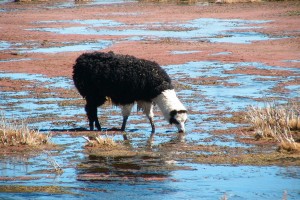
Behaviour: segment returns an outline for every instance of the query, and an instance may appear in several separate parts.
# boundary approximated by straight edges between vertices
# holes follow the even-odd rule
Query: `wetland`
[[[181,5],[174,3],[157,3],[145,1],[92,1],[81,3],[58,1],[16,3],[11,1],[0,1],[0,112],[8,119],[27,124],[29,128],[51,136],[51,145],[37,148],[32,147],[0,145],[0,199],[120,199],[221,199],[300,199],[300,152],[280,150],[278,141],[270,139],[256,139],[254,129],[245,117],[249,106],[265,107],[268,103],[287,104],[291,102],[299,105],[300,89],[300,32],[299,17],[300,4],[296,1],[224,4],[204,3]],[[156,133],[152,144],[147,143],[151,128],[145,116],[135,108],[129,118],[126,131],[129,141],[124,142],[122,132],[118,131],[122,122],[121,109],[106,103],[98,112],[104,131],[89,131],[84,108],[85,102],[77,92],[72,82],[72,67],[78,55],[90,51],[111,51],[156,61],[165,69],[172,79],[178,95],[188,110],[189,117],[186,127],[186,143],[176,142],[176,128],[166,123],[158,109],[154,109]],[[97,145],[92,144],[98,137],[108,142]],[[293,134],[295,141],[299,143],[300,134],[298,129]]]

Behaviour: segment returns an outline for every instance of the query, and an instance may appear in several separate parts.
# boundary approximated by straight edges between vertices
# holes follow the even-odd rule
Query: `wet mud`
[[[289,199],[299,199],[300,153],[279,151],[277,142],[273,140],[257,140],[252,127],[245,118],[247,106],[265,106],[269,101],[284,104],[290,102],[299,102],[300,85],[299,34],[299,5],[298,1],[280,2],[267,2],[248,4],[204,4],[179,5],[175,3],[160,4],[151,2],[123,1],[95,1],[76,3],[72,1],[55,1],[28,3],[0,2],[0,110],[8,119],[25,120],[29,127],[45,134],[51,133],[53,145],[38,148],[17,146],[1,146],[0,161],[0,198],[7,199],[96,199],[100,198],[117,199],[155,199],[160,198],[177,199],[281,199],[285,196]],[[189,111],[189,117],[186,127],[186,142],[178,142],[176,128],[166,123],[159,110],[155,107],[155,118],[156,132],[153,141],[149,141],[151,127],[146,117],[135,108],[129,118],[126,130],[128,141],[123,140],[123,132],[119,131],[122,121],[120,108],[107,103],[98,111],[99,119],[105,131],[89,131],[84,108],[85,102],[77,92],[72,81],[72,65],[81,53],[96,50],[129,54],[156,61],[165,69],[172,79],[178,95]],[[104,142],[96,146],[98,136],[114,143]],[[299,131],[295,130],[295,139],[299,142]]]

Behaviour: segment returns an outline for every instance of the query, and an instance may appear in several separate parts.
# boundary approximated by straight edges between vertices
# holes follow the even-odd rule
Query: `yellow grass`
[[[4,115],[2,114],[1,113],[0,120],[0,144],[6,146],[12,146],[23,145],[36,146],[44,144],[49,143],[50,137],[49,135],[41,134],[39,131],[35,130],[30,130],[24,120],[20,120],[20,122],[6,119]]]
[[[261,108],[252,106],[248,107],[247,118],[254,127],[256,136],[263,138],[273,138],[279,142],[281,146],[280,147],[286,150],[295,150],[300,151],[300,145],[294,140],[292,131],[300,131],[300,109],[298,104],[290,103],[286,105],[279,105],[274,103],[272,104],[268,104],[265,108]]]
[[[114,138],[106,137],[108,136],[104,137],[100,136],[91,137],[87,137],[83,136],[84,139],[87,140],[87,145],[85,146],[94,147],[108,147],[115,146],[118,144],[112,139]]]

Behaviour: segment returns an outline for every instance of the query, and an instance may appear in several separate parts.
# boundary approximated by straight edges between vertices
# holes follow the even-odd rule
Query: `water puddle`
[[[291,98],[297,98],[299,93],[294,91],[299,91],[299,86],[286,86],[290,93],[282,93],[270,92],[271,89],[277,86],[278,82],[272,75],[268,76],[250,75],[223,73],[240,67],[253,66],[258,69],[268,69],[290,71],[295,72],[295,76],[284,77],[281,82],[294,80],[299,75],[298,70],[294,68],[279,68],[272,66],[267,66],[260,63],[224,63],[216,61],[203,61],[201,62],[190,62],[183,65],[171,65],[162,67],[173,77],[176,77],[175,82],[190,89],[179,89],[178,94],[187,107],[192,112],[189,116],[189,122],[186,128],[188,132],[187,140],[197,144],[226,146],[237,147],[248,147],[247,145],[235,142],[235,138],[219,139],[216,138],[212,141],[206,141],[205,139],[213,136],[210,131],[221,128],[235,128],[235,124],[218,121],[206,121],[209,119],[216,118],[220,112],[228,112],[244,110],[247,106],[252,105],[264,106],[265,102],[256,100],[267,98],[280,100],[282,102],[287,102]],[[30,124],[34,127],[43,130],[49,130],[54,127],[57,129],[71,129],[81,126],[86,126],[85,112],[82,104],[81,107],[67,103],[72,98],[63,98],[55,94],[55,89],[60,89],[75,90],[72,80],[64,77],[49,78],[41,75],[18,73],[0,73],[0,78],[7,78],[13,80],[23,80],[35,82],[32,86],[28,86],[28,91],[32,87],[39,85],[50,90],[45,93],[43,98],[33,98],[31,94],[25,91],[13,92],[2,92],[0,95],[1,108],[7,111],[10,116],[17,116],[24,118],[50,116],[57,116],[57,119],[50,122],[44,122],[40,120]],[[133,111],[131,116],[130,116],[127,129],[130,134],[138,134],[140,137],[133,137],[133,146],[143,145],[146,139],[149,135],[149,130],[150,126],[146,118],[140,113]],[[156,138],[154,145],[161,143],[167,142],[173,139],[175,128],[170,126],[166,129],[167,124],[164,122],[163,117],[159,115],[155,119],[158,133],[160,136]],[[119,128],[122,120],[120,115],[121,111],[118,107],[108,107],[100,111],[105,116],[109,116],[103,123],[104,128]],[[75,122],[69,123],[61,118],[71,118],[78,115],[82,116],[82,123]],[[211,84],[207,84],[201,80],[201,78],[218,77],[218,80]],[[208,131],[204,131],[207,135],[203,134],[203,129]],[[201,97],[201,101],[197,100]],[[202,133],[198,133],[200,129]]]
[[[49,6],[46,7],[51,9],[64,8],[71,8],[83,6],[103,5],[110,4],[120,4],[122,3],[137,2],[133,0],[107,0],[109,1],[103,0],[91,0],[87,1],[72,1],[62,2],[58,2],[53,5]]]
[[[183,65],[174,65],[164,66],[168,73],[179,78],[180,84],[187,85],[192,88],[192,94],[186,94],[184,98],[188,96],[192,96],[196,93],[203,95],[207,98],[210,105],[212,101],[217,105],[217,109],[222,110],[226,110],[229,108],[232,110],[244,109],[247,105],[260,104],[254,99],[263,98],[285,99],[286,94],[282,93],[270,93],[270,89],[275,87],[279,82],[275,79],[271,79],[279,76],[272,76],[272,73],[268,76],[235,74],[226,74],[225,72],[242,67],[253,66],[257,69],[287,71],[295,72],[295,76],[284,77],[283,82],[292,80],[299,76],[299,70],[296,68],[284,68],[284,69],[273,66],[268,66],[261,63],[222,63],[218,61],[203,61],[199,62],[190,62]],[[200,77],[218,77],[225,80],[209,85],[201,84]],[[288,98],[297,98],[297,93],[290,93]],[[193,110],[197,109],[198,107],[202,109],[202,107],[196,106],[191,106]],[[229,84],[235,84],[232,86]],[[205,108],[206,110],[210,108]]]
[[[32,59],[30,58],[23,58],[21,59],[12,59],[0,60],[0,64],[2,62],[17,62],[28,61]]]
[[[12,45],[8,42],[4,41],[0,41],[0,51],[7,49]]]
[[[211,54],[211,56],[215,56],[224,55],[229,55],[233,53],[231,52],[218,52],[220,53]]]
[[[49,28],[43,27],[29,30],[34,31],[39,31],[52,32],[60,34],[71,34],[96,35],[123,36],[127,36],[130,38],[133,36],[139,36],[143,40],[154,40],[166,38],[171,38],[188,41],[201,41],[218,42],[241,43],[250,43],[253,41],[276,39],[270,36],[252,31],[247,31],[247,29],[257,29],[262,28],[259,26],[271,21],[255,20],[230,20],[206,18],[199,19],[188,21],[185,25],[177,22],[165,24],[157,23],[149,23],[133,25],[129,25],[115,21],[109,20],[85,20],[81,21],[77,20],[61,21],[47,21],[35,22],[39,24],[63,23],[78,24],[77,26],[60,28]],[[114,27],[118,27],[117,31]]]
[[[42,75],[19,73],[0,73],[0,79],[9,79],[17,81],[19,80],[28,81],[32,83],[27,86],[28,91],[2,92],[0,94],[0,110],[5,113],[8,118],[15,117],[29,121],[29,127],[37,129],[44,129],[48,130],[54,127],[61,129],[69,129],[69,122],[64,119],[69,117],[71,118],[76,115],[80,114],[84,115],[84,110],[77,107],[71,104],[63,106],[65,102],[71,101],[72,99],[58,96],[54,91],[61,89],[73,89],[73,81],[64,77],[57,77],[49,78]],[[30,89],[38,87],[36,86],[45,88],[44,92],[35,93]],[[31,120],[33,116],[35,119]]]
[[[298,63],[300,63],[300,60],[284,60],[284,62]]]
[[[37,6],[43,6],[43,8],[53,9],[62,8],[71,8],[83,6],[105,5],[108,4],[117,4],[133,2],[138,2],[134,0],[97,0],[79,1],[68,0],[66,1],[55,1],[50,4],[47,1],[45,4],[45,1],[36,1],[33,3]],[[10,3],[14,3],[14,0],[0,0],[0,6],[1,4]],[[3,12],[7,12],[7,10],[3,10]],[[0,13],[2,10],[3,9],[0,9]],[[30,2],[25,2],[28,3],[32,3]]]
[[[206,18],[197,19],[189,21],[183,24],[178,22],[170,22],[166,24],[158,23],[132,24],[127,24],[112,20],[96,20],[92,19],[86,20],[77,20],[37,21],[33,23],[42,28],[27,29],[31,31],[53,32],[59,34],[72,34],[91,35],[114,36],[124,36],[124,38],[119,39],[92,41],[72,43],[66,42],[58,44],[47,44],[47,47],[33,41],[29,41],[23,44],[21,43],[12,44],[6,41],[0,41],[0,51],[11,50],[17,51],[20,53],[56,53],[80,51],[98,50],[107,48],[116,42],[131,41],[154,40],[162,40],[171,38],[179,40],[190,41],[224,42],[229,43],[250,43],[254,41],[264,40],[279,39],[253,31],[253,30],[260,29],[262,25],[270,22],[271,21],[255,20],[230,20]],[[53,28],[47,27],[49,24],[65,24],[67,23],[71,25],[67,27]],[[182,54],[195,53],[200,51],[173,51],[172,54]],[[222,52],[216,55],[227,55],[227,52]]]
[[[72,87],[73,87],[73,81],[65,77],[55,77],[49,78],[45,76],[37,74],[16,73],[14,73],[0,72],[0,78],[6,78],[14,80],[19,80],[34,81],[38,83],[48,83],[47,87],[57,87],[69,89]]]
[[[0,159],[0,186],[7,188],[11,184],[28,188],[27,192],[15,193],[0,192],[0,198],[12,198],[16,199],[29,198],[59,199],[64,198],[96,199],[100,196],[104,198],[116,199],[122,195],[125,199],[139,199],[143,196],[149,199],[163,198],[174,199],[196,199],[200,197],[206,199],[219,199],[225,196],[231,199],[280,199],[286,191],[290,200],[298,199],[299,167],[270,167],[211,165],[189,163],[185,160],[173,159],[185,153],[177,150],[177,145],[172,147],[172,141],[176,136],[174,127],[168,126],[160,115],[155,118],[157,133],[155,137],[152,150],[147,150],[147,140],[150,134],[150,126],[146,117],[133,111],[129,119],[127,128],[131,146],[127,155],[123,153],[119,156],[103,156],[83,153],[83,147],[86,141],[80,136],[71,136],[61,133],[52,137],[52,142],[63,147],[59,150],[55,150],[26,158],[13,157]],[[232,70],[240,66],[253,66],[266,69],[277,67],[268,66],[258,63],[225,63],[208,61],[206,62],[193,62],[182,65],[175,65],[163,66],[172,77],[176,77],[175,82],[188,85],[191,89],[178,90],[178,94],[183,100],[191,111],[187,125],[187,145],[216,146],[234,148],[252,148],[254,145],[247,145],[236,141],[234,135],[213,135],[213,130],[235,127],[235,124],[204,120],[216,115],[209,112],[215,110],[237,110],[244,109],[247,104],[255,104],[253,97],[275,96],[283,98],[282,94],[268,93],[269,89],[278,83],[273,79],[265,79],[258,81],[256,75],[227,74],[223,71]],[[74,98],[61,98],[55,94],[57,89],[75,90],[72,80],[64,77],[50,78],[40,75],[17,73],[0,73],[0,79],[25,80],[49,89],[48,97],[33,97],[29,84],[28,91],[0,92],[0,108],[8,117],[33,118],[43,120],[29,121],[29,125],[45,132],[59,130],[69,131],[79,127],[88,127],[83,106],[69,104],[62,106],[61,102],[74,100]],[[107,107],[99,112],[104,116],[100,119],[108,132],[108,128],[119,127],[122,121],[119,107]],[[228,82],[237,83],[237,86],[231,87],[220,84],[214,85],[203,85],[196,79],[202,76],[217,76]],[[41,186],[46,187],[56,187],[64,192],[49,195],[39,188],[35,188],[36,192],[32,192],[34,187]],[[58,175],[53,172],[53,166],[49,163],[49,159],[55,160],[65,173]],[[119,142],[123,139],[120,134],[107,136]],[[208,155],[208,151],[196,150],[189,153]],[[76,116],[80,116],[78,121],[70,120]],[[201,101],[196,95],[202,94]],[[284,70],[297,70],[292,68]],[[296,78],[292,76],[286,79]]]
[[[50,186],[54,186],[68,189],[69,193],[57,194],[47,194],[47,191],[14,193],[1,192],[0,197],[5,199],[10,198],[18,199],[29,198],[39,198],[43,195],[43,199],[95,199],[100,198],[117,199],[121,196],[125,199],[155,199],[159,198],[176,199],[219,199],[225,196],[229,199],[281,199],[285,191],[289,199],[296,200],[299,196],[299,168],[295,167],[266,167],[244,166],[235,167],[231,166],[188,164],[172,162],[163,162],[160,158],[154,157],[126,157],[104,158],[92,156],[85,158],[79,156],[71,158],[64,157],[62,165],[66,172],[59,176],[55,176],[48,174],[41,179],[40,174],[35,176],[38,178],[28,181],[23,180],[16,181],[17,185],[24,186],[37,185]],[[1,162],[2,166],[6,166],[6,172],[1,171],[2,175],[21,176],[25,173],[30,174],[42,167],[47,169],[48,165],[42,158],[34,158],[34,160],[29,160],[26,166],[14,163],[14,170],[17,174],[7,174],[11,165]],[[74,171],[72,165],[78,164],[81,168],[79,171]],[[156,165],[162,166],[166,166],[166,170],[156,170]],[[173,170],[175,165],[184,170]],[[1,185],[6,185],[10,182],[1,181]],[[66,138],[69,142],[73,138]],[[102,174],[108,174],[111,176],[106,176]],[[114,172],[117,176],[112,176]],[[41,162],[38,166],[37,161]],[[87,170],[83,169],[87,166]]]
[[[21,43],[12,44],[4,41],[0,42],[0,51],[4,51],[8,50],[12,51],[16,51],[20,53],[58,53],[69,52],[84,51],[99,50],[104,49],[112,45],[113,43],[112,41],[106,40],[100,40],[98,41],[93,41],[81,42],[73,43],[65,42],[57,44],[52,44],[51,43],[49,47],[43,47],[43,45],[41,45],[35,42],[31,41],[24,43],[25,44]],[[25,59],[18,59],[13,60],[1,60],[0,62],[21,61],[25,60]],[[28,47],[23,47],[25,46],[30,46]],[[26,60],[30,60],[31,59],[26,59]]]
[[[298,85],[291,85],[289,86],[284,87],[289,90],[294,93],[295,93],[295,95],[299,94],[298,95],[300,94],[300,86]]]
[[[9,2],[13,2],[13,0],[0,0],[0,4],[8,3]]]
[[[67,44],[67,46],[54,47],[42,48],[26,49],[19,51],[22,53],[59,53],[66,52],[85,51],[96,50],[98,51],[102,49],[104,49],[112,45],[114,43],[110,41],[101,40],[103,41],[95,42],[89,42],[82,44],[77,44],[71,45],[73,44]],[[65,43],[64,45],[66,45]]]
[[[171,54],[176,54],[174,55],[178,54],[176,55],[181,54],[191,54],[200,52],[202,51],[171,51]]]

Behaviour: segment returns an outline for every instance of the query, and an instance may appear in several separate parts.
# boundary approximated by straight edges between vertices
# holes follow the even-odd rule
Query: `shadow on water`
[[[135,156],[128,155],[118,156],[110,156],[112,157],[102,156],[90,155],[86,161],[82,162],[79,166],[79,172],[77,180],[86,181],[113,181],[130,182],[159,181],[165,181],[170,178],[170,172],[176,169],[180,169],[180,166],[176,167],[175,165],[169,164],[160,156],[149,155],[145,155]]]

